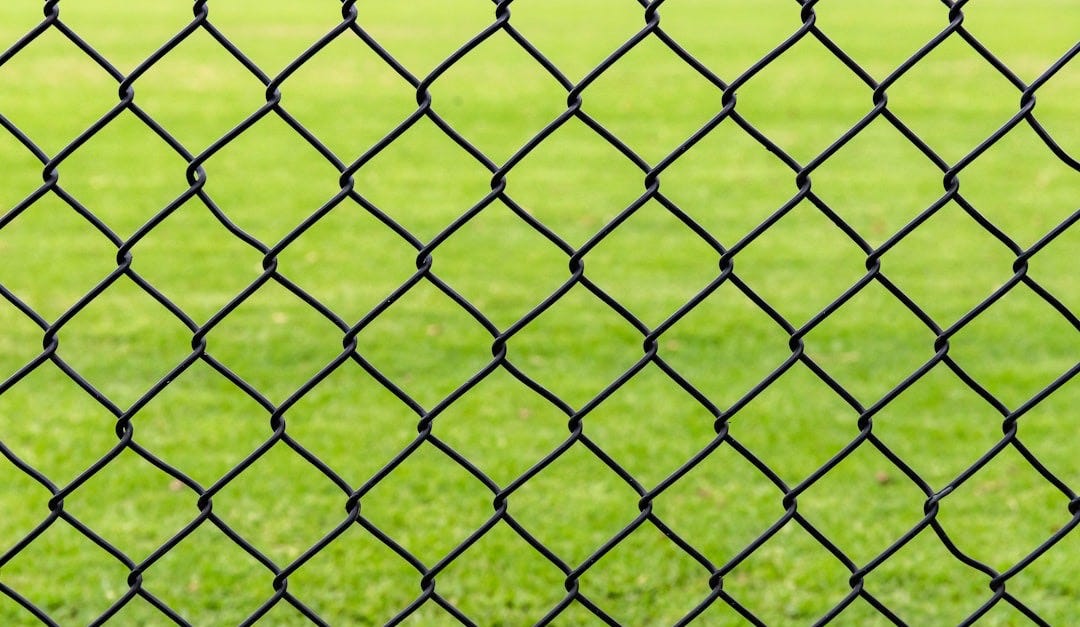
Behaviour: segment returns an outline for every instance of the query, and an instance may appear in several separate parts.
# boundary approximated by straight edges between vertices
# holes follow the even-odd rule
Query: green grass
[[[208,160],[206,190],[235,224],[271,246],[339,190],[335,169],[272,113]],[[123,410],[190,354],[192,332],[125,277],[60,328],[58,355]],[[271,435],[268,411],[201,361],[148,401],[133,419],[135,441],[204,486],[212,485]],[[643,191],[642,173],[579,121],[570,120],[510,171],[507,192],[515,201],[573,246],[581,246]],[[499,164],[564,109],[565,91],[503,33],[497,33],[431,85],[435,111]],[[424,408],[432,408],[490,362],[491,335],[429,282],[421,281],[358,336],[360,353]],[[353,36],[345,34],[284,82],[282,104],[345,162],[353,160],[415,109],[415,91]],[[433,271],[504,329],[568,279],[567,256],[497,201],[435,249]],[[818,43],[807,37],[738,90],[738,111],[798,160],[808,162],[871,109],[871,91]],[[720,110],[720,93],[651,37],[584,90],[584,109],[653,164]],[[416,251],[350,199],[281,252],[278,271],[352,324],[414,273]],[[796,193],[793,173],[728,119],[661,174],[662,191],[727,247],[737,242]],[[586,275],[654,328],[717,276],[718,254],[652,200],[585,256]],[[1069,521],[1068,500],[1010,447],[942,501],[939,520],[961,550],[1001,571],[1010,568]],[[416,437],[417,414],[349,361],[287,410],[287,433],[358,488]],[[280,442],[213,497],[213,512],[282,568],[343,521],[345,495],[311,465]],[[580,285],[508,341],[511,362],[577,409],[641,358],[641,334]],[[950,339],[950,356],[1009,408],[1016,408],[1077,363],[1077,329],[1022,284]],[[278,404],[339,354],[342,332],[288,291],[271,281],[209,332],[206,351]],[[813,190],[873,246],[888,239],[942,193],[941,172],[880,118],[812,174]],[[660,356],[722,409],[736,402],[790,355],[787,334],[731,284],[725,284],[660,338]],[[114,269],[116,248],[51,192],[0,229],[0,282],[47,320],[53,321]],[[59,164],[60,185],[124,239],[185,190],[184,161],[126,112]],[[865,254],[811,204],[804,201],[736,256],[737,274],[796,327],[805,323],[865,273]],[[889,88],[889,107],[951,164],[1015,113],[1020,94],[955,36]],[[361,500],[363,516],[431,567],[491,516],[493,493],[434,446],[426,443]],[[424,119],[356,174],[356,189],[420,239],[428,241],[487,193],[491,174]],[[651,364],[586,416],[583,431],[648,490],[712,440],[714,416]],[[883,256],[883,271],[945,328],[1012,277],[1013,254],[952,203]],[[262,254],[228,233],[197,199],[179,208],[133,247],[133,269],[202,325],[259,275]],[[949,483],[1001,437],[1001,415],[940,365],[874,416],[874,433],[937,490]],[[0,442],[63,487],[116,445],[113,415],[47,362],[0,394]],[[933,355],[933,334],[879,284],[872,283],[806,336],[806,352],[864,405],[871,405]],[[579,443],[509,497],[509,513],[574,568],[636,517],[638,494]],[[567,438],[567,415],[499,368],[435,418],[434,433],[502,486],[512,481]],[[116,83],[54,29],[0,67],[0,111],[52,155],[116,104]],[[260,106],[264,87],[200,30],[135,82],[136,102],[196,154]],[[781,492],[732,448],[724,444],[655,500],[655,513],[716,565],[724,564],[782,515]],[[857,437],[857,413],[800,363],[735,414],[730,433],[793,486]],[[799,512],[861,567],[922,519],[924,494],[867,443],[798,497]],[[963,197],[1025,248],[1077,208],[1080,178],[1022,124],[960,173]],[[64,500],[64,510],[139,563],[198,515],[195,492],[126,450]],[[580,590],[623,625],[670,624],[707,597],[709,572],[646,523],[586,571]],[[437,576],[437,591],[480,624],[529,625],[564,598],[563,574],[501,522]],[[143,573],[143,586],[195,624],[238,623],[272,595],[272,574],[207,521]],[[289,577],[289,591],[333,624],[382,624],[420,594],[419,573],[357,525]],[[792,522],[726,576],[724,590],[769,624],[808,624],[846,596],[850,571]],[[0,580],[66,625],[91,621],[126,592],[128,569],[61,520],[0,568]],[[987,576],[958,562],[928,530],[868,575],[866,588],[910,624],[956,624],[990,597]],[[662,7],[663,28],[728,81],[799,27],[795,3],[678,0]],[[576,82],[643,24],[637,3],[517,0],[511,22]],[[945,26],[946,10],[937,2],[831,0],[818,5],[818,25],[879,80]],[[1075,2],[982,0],[966,9],[965,25],[1024,80],[1031,81],[1074,43],[1080,8]],[[362,24],[418,77],[493,20],[489,2],[359,2]],[[210,3],[212,22],[271,75],[338,22],[337,2]],[[191,18],[186,4],[101,2],[62,3],[63,20],[126,74]],[[1020,439],[1074,490],[1080,480],[1076,438],[1080,385],[1073,379],[1022,418]],[[1052,623],[1069,622],[1079,596],[1075,532],[1008,582],[1008,590]],[[14,544],[47,517],[49,492],[7,461],[0,461],[0,551]],[[1080,155],[1075,99],[1080,75],[1075,61],[1038,90],[1036,114],[1062,147]],[[1033,256],[1029,273],[1074,312],[1080,311],[1076,227]],[[8,211],[41,184],[41,165],[7,133],[0,134],[0,210]],[[7,302],[0,302],[0,379],[39,355],[43,332]],[[0,5],[0,42],[13,42],[41,18],[37,2]],[[166,619],[137,598],[116,616],[119,624],[160,624]],[[860,599],[841,614],[839,624],[883,624]],[[32,624],[32,616],[0,595],[0,623]],[[738,624],[738,614],[717,602],[699,624]],[[411,624],[453,624],[451,617],[428,602]],[[555,622],[566,626],[599,622],[575,603]],[[279,602],[265,624],[300,624],[300,614]],[[983,623],[1016,624],[1022,616],[1001,602]]]

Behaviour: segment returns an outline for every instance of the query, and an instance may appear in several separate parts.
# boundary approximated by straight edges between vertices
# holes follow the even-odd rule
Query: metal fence
[[[1080,498],[1020,440],[1020,418],[1073,379],[1080,368],[1076,363],[1024,402],[1009,408],[950,356],[950,339],[1012,291],[1027,289],[1045,301],[1075,331],[1080,329],[1077,313],[1029,274],[1029,262],[1080,219],[1075,212],[1024,248],[978,211],[960,191],[961,172],[1015,128],[1027,124],[1063,165],[1080,171],[1080,165],[1040,122],[1035,112],[1037,91],[1080,53],[1079,43],[1032,81],[1026,83],[964,27],[966,1],[941,0],[944,24],[939,33],[879,82],[817,26],[818,1],[801,1],[791,8],[803,25],[739,76],[721,78],[662,27],[663,0],[638,0],[645,25],[579,81],[572,81],[514,26],[512,0],[494,1],[492,23],[424,76],[415,76],[365,29],[354,0],[342,2],[340,23],[277,74],[269,76],[214,24],[212,1],[194,2],[194,19],[127,75],[65,23],[61,1],[45,1],[43,21],[0,53],[0,70],[48,33],[59,33],[116,80],[119,98],[112,109],[53,155],[0,111],[0,125],[42,164],[43,185],[0,217],[0,232],[41,199],[58,197],[116,248],[116,269],[54,320],[45,317],[1,284],[0,295],[40,329],[41,352],[0,384],[0,397],[38,369],[57,368],[115,417],[116,446],[71,481],[60,485],[19,457],[0,437],[0,451],[13,465],[49,491],[48,514],[26,536],[0,548],[0,590],[24,609],[23,618],[53,625],[60,620],[32,601],[32,595],[4,581],[3,569],[53,527],[66,525],[103,549],[129,571],[124,591],[94,623],[106,622],[138,597],[158,610],[161,618],[187,625],[185,617],[145,586],[143,575],[199,527],[214,525],[264,567],[273,591],[245,623],[258,622],[279,604],[288,604],[313,623],[326,624],[288,585],[295,573],[348,530],[360,527],[415,569],[420,593],[390,621],[401,622],[431,603],[465,625],[475,621],[440,592],[440,575],[498,524],[507,525],[566,578],[563,599],[535,620],[550,624],[572,605],[583,607],[604,623],[618,622],[580,583],[599,561],[641,527],[653,526],[700,566],[700,602],[678,622],[690,623],[716,604],[726,605],[754,625],[764,622],[724,584],[730,574],[784,527],[799,526],[850,573],[848,592],[818,620],[829,623],[860,598],[888,621],[901,625],[904,619],[866,585],[866,578],[927,528],[956,561],[986,578],[986,601],[963,621],[972,624],[1000,604],[1008,604],[1037,624],[1047,620],[1010,590],[1008,583],[1080,525]],[[277,116],[339,172],[340,192],[275,243],[262,242],[233,224],[207,191],[204,163],[262,119]],[[504,161],[498,163],[445,121],[428,88],[476,47],[501,31],[566,90],[565,110]],[[583,123],[642,172],[645,191],[580,247],[574,247],[516,203],[507,189],[507,175],[570,119]],[[120,406],[59,355],[67,324],[118,280],[127,277],[172,313],[189,330],[191,353],[129,407]],[[283,83],[338,38],[358,39],[416,91],[416,111],[354,160],[344,163],[282,105]],[[197,361],[205,363],[267,410],[270,428],[264,443],[211,485],[203,485],[138,443],[139,411]],[[357,337],[412,288],[426,284],[444,293],[490,334],[491,361],[441,401],[425,408],[366,359]],[[737,93],[775,60],[803,39],[818,41],[872,92],[872,109],[824,151],[801,163],[740,114]],[[316,298],[278,272],[278,257],[347,198],[355,201],[416,251],[416,272],[360,320],[343,320]],[[501,327],[437,275],[439,251],[463,226],[497,202],[507,205],[520,219],[567,256],[570,271],[563,284],[515,323]],[[714,87],[718,104],[714,117],[665,157],[652,164],[582,108],[590,86],[643,41],[659,42]],[[658,202],[713,249],[718,261],[713,281],[661,323],[650,327],[588,276],[587,255],[648,202]],[[720,124],[734,125],[791,170],[798,193],[738,241],[722,243],[660,190],[664,172]],[[417,437],[374,474],[355,486],[289,434],[287,411],[342,364],[357,364],[418,415]],[[341,354],[282,402],[276,404],[212,355],[207,336],[263,286],[276,281],[340,329]],[[942,173],[944,186],[939,198],[876,247],[814,192],[811,175],[874,121],[886,121]],[[187,189],[128,238],[121,237],[64,188],[58,172],[64,161],[126,111],[135,116],[186,162]],[[941,156],[888,107],[888,89],[946,40],[963,42],[1015,88],[1018,104],[1013,116],[954,163]],[[421,120],[431,121],[491,174],[490,192],[430,240],[424,242],[367,199],[354,180],[359,172]],[[512,361],[514,338],[574,288],[587,289],[639,332],[642,349],[637,362],[587,402],[576,408],[529,376]],[[882,258],[950,202],[958,205],[1013,254],[1012,277],[953,323],[943,328],[882,271]],[[739,253],[802,202],[811,202],[865,254],[865,274],[801,326],[797,327],[739,277]],[[660,338],[722,285],[737,288],[786,335],[791,355],[729,407],[718,406],[663,356]],[[188,200],[201,202],[234,236],[263,255],[261,275],[202,325],[132,268],[134,246]],[[208,35],[265,86],[265,104],[199,154],[193,153],[141,107],[136,94],[139,79],[186,39],[198,32]],[[938,518],[943,503],[998,455],[1011,447],[1062,496],[1060,526],[1008,570],[997,570],[960,550]],[[341,490],[341,523],[289,563],[276,562],[213,511],[221,492],[275,446],[288,446]],[[933,368],[948,368],[1002,417],[1000,439],[947,484],[934,487],[874,432],[874,417]],[[804,338],[871,283],[885,288],[935,337],[926,361],[873,404],[865,405],[806,353]],[[493,507],[485,523],[433,564],[424,562],[363,514],[365,497],[423,446],[434,446],[489,490]],[[588,435],[589,414],[650,364],[713,416],[715,436],[657,485],[645,486]],[[851,441],[801,482],[791,485],[730,433],[730,424],[743,408],[797,363],[807,367],[855,412]],[[497,370],[509,374],[567,416],[566,439],[514,480],[500,484],[439,436],[439,415]],[[571,562],[536,537],[514,514],[514,494],[571,449],[588,451],[636,493],[639,515],[581,562]],[[869,561],[858,563],[800,512],[799,497],[863,446],[878,450],[924,497],[923,518]],[[653,503],[721,447],[740,455],[774,486],[784,513],[730,559],[718,564],[666,522]],[[171,476],[197,499],[198,515],[142,561],[135,560],[65,508],[66,501],[126,450]]]

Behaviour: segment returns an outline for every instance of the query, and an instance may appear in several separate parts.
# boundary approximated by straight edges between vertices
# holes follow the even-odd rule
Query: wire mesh
[[[1059,290],[1043,286],[1030,272],[1032,260],[1076,225],[1080,212],[1072,212],[1025,247],[982,213],[960,192],[964,171],[1017,127],[1028,126],[1061,164],[1080,172],[1080,164],[1038,119],[1035,96],[1080,53],[1078,43],[1030,81],[1023,80],[964,26],[966,1],[941,1],[944,24],[936,34],[879,81],[818,26],[819,1],[791,3],[801,25],[740,74],[723,78],[661,26],[665,0],[638,1],[644,24],[576,82],[515,26],[513,0],[495,0],[491,22],[425,75],[415,75],[367,30],[354,0],[340,3],[341,21],[276,74],[268,74],[214,22],[214,2],[196,1],[191,21],[126,74],[64,21],[63,1],[44,2],[44,19],[0,54],[0,71],[48,34],[62,36],[117,83],[117,99],[110,110],[53,153],[0,111],[0,126],[40,163],[43,183],[0,217],[0,234],[38,203],[57,198],[115,251],[115,266],[105,277],[53,317],[24,302],[17,288],[0,284],[0,295],[38,329],[41,348],[0,384],[0,398],[36,372],[56,368],[113,417],[114,444],[66,483],[37,469],[0,438],[0,450],[17,471],[48,490],[47,511],[34,527],[0,549],[0,591],[21,607],[23,619],[54,625],[66,620],[32,600],[34,594],[4,579],[2,570],[55,528],[66,526],[104,551],[127,573],[107,607],[92,623],[105,623],[139,598],[154,608],[159,618],[189,625],[189,620],[143,577],[200,528],[214,527],[261,566],[269,594],[242,623],[259,622],[279,605],[288,605],[314,625],[328,622],[288,585],[303,567],[357,528],[414,571],[420,591],[394,615],[380,618],[394,625],[434,605],[463,625],[477,622],[439,586],[452,566],[496,527],[511,529],[533,555],[558,570],[565,586],[557,602],[532,619],[543,625],[582,609],[607,624],[620,624],[616,613],[583,584],[595,566],[642,528],[657,529],[670,549],[693,559],[698,570],[697,603],[676,622],[688,625],[721,605],[755,625],[766,621],[727,581],[777,535],[798,527],[848,573],[847,587],[815,621],[827,624],[858,601],[894,625],[906,619],[867,579],[928,529],[956,563],[978,575],[988,591],[962,622],[972,624],[1003,603],[1036,624],[1049,622],[1008,584],[1080,525],[1080,503],[1074,490],[1021,441],[1021,418],[1072,381],[1080,366],[1074,358],[1057,377],[1020,402],[1006,404],[950,352],[950,341],[1010,294],[1025,290],[1050,307],[1074,334],[1080,321]],[[266,119],[281,121],[337,173],[337,193],[273,239],[246,232],[214,198],[205,164]],[[442,116],[431,87],[480,45],[496,35],[505,35],[566,93],[561,112],[502,160],[489,155]],[[514,171],[561,128],[573,121],[584,125],[639,173],[644,189],[579,245],[572,244],[517,201],[507,187]],[[130,404],[121,402],[61,356],[66,330],[79,314],[126,278],[183,324],[187,354]],[[414,111],[352,160],[345,160],[288,110],[289,80],[337,41],[358,41],[416,95]],[[739,110],[738,93],[803,40],[817,42],[868,90],[872,107],[822,151],[799,161]],[[259,446],[208,484],[166,461],[137,438],[142,412],[193,366],[201,363],[259,407],[270,423]],[[587,110],[591,86],[645,43],[660,45],[711,86],[718,104],[706,122],[658,160],[648,160]],[[992,132],[954,160],[941,155],[889,106],[889,90],[945,42],[961,42],[1014,88],[1018,106]],[[939,172],[943,189],[905,225],[876,244],[814,191],[813,175],[874,123],[886,123]],[[532,308],[508,324],[500,324],[439,274],[439,256],[472,220],[503,205],[568,264],[568,274]],[[362,207],[381,232],[414,249],[415,269],[360,317],[348,320],[280,270],[280,257],[350,200]],[[748,232],[724,242],[676,202],[664,174],[721,125],[737,130],[791,173],[798,191]],[[648,324],[586,270],[591,254],[623,230],[644,207],[657,204],[696,235],[716,264],[707,285],[656,324]],[[60,174],[68,160],[124,114],[131,114],[183,163],[187,187],[126,237],[65,189]],[[370,358],[364,345],[365,332],[393,315],[394,304],[426,286],[447,297],[486,333],[490,359],[436,401],[423,403]],[[416,435],[357,485],[292,434],[285,418],[339,369],[359,367],[415,415]],[[366,196],[358,179],[371,164],[420,123],[431,123],[488,173],[491,190],[429,238],[420,236]],[[1011,256],[1011,276],[950,324],[943,325],[883,271],[883,262],[947,206],[958,206]],[[740,277],[740,256],[798,206],[809,203],[861,251],[865,272],[799,325]],[[1011,448],[1056,492],[1060,518],[1055,529],[1006,569],[997,569],[961,549],[939,516],[953,493]],[[263,86],[263,103],[238,124],[196,153],[139,104],[139,80],[195,35],[205,35]],[[537,380],[515,358],[515,343],[545,313],[583,288],[630,328],[641,348],[632,365],[584,402],[571,402]],[[934,486],[875,429],[875,418],[930,372],[947,369],[1001,418],[1001,436],[948,481]],[[201,323],[135,267],[139,245],[187,203],[195,203],[259,257],[260,274]],[[337,355],[279,400],[214,356],[214,342],[225,334],[227,321],[265,286],[275,284],[303,301],[316,317],[332,325]],[[726,406],[695,385],[666,354],[662,340],[715,292],[737,289],[786,341],[786,356]],[[867,404],[807,351],[808,336],[867,289],[882,288],[929,333],[924,362]],[[275,558],[215,511],[244,474],[285,446],[338,490],[339,521],[317,541],[285,560]],[[712,435],[659,481],[646,483],[589,434],[589,416],[649,367],[663,372],[665,383],[712,417]],[[793,483],[732,433],[733,419],[797,365],[807,369],[851,410],[851,438],[808,475]],[[484,521],[434,559],[423,559],[364,512],[372,495],[425,447],[433,447],[490,494]],[[440,434],[440,418],[487,380],[505,374],[566,417],[564,439],[511,479],[499,482]],[[636,515],[580,559],[572,559],[533,532],[529,518],[515,514],[515,497],[562,457],[584,451],[636,494]],[[921,493],[922,517],[868,559],[856,559],[799,507],[801,498],[845,461],[870,448],[888,460],[888,467]],[[724,451],[739,457],[767,482],[781,513],[722,562],[681,534],[655,504],[703,463]],[[193,497],[199,512],[141,559],[97,531],[66,506],[85,486],[123,456],[132,454],[172,478],[174,490]]]

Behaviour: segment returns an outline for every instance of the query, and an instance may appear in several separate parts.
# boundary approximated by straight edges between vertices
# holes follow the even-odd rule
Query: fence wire
[[[1030,261],[1080,219],[1076,211],[1025,248],[980,213],[959,190],[962,172],[1014,128],[1027,124],[1063,165],[1080,172],[1080,162],[1056,141],[1035,115],[1037,91],[1080,53],[1077,43],[1031,82],[1025,82],[964,27],[966,1],[942,0],[943,28],[882,80],[877,80],[818,27],[816,0],[792,3],[802,26],[738,76],[721,78],[662,27],[662,0],[638,0],[645,25],[578,81],[573,81],[514,26],[511,0],[495,0],[492,22],[424,76],[414,75],[365,29],[354,0],[341,2],[341,21],[275,76],[266,73],[213,23],[213,2],[195,1],[192,20],[127,75],[65,23],[61,0],[48,0],[40,23],[0,53],[0,70],[47,33],[58,33],[117,81],[118,99],[113,108],[53,155],[0,111],[0,125],[42,164],[43,184],[0,218],[0,232],[41,199],[58,197],[115,246],[115,270],[55,319],[48,319],[2,284],[0,294],[40,329],[41,352],[0,384],[0,396],[38,369],[56,367],[115,417],[116,446],[71,481],[61,485],[19,457],[0,437],[0,451],[13,465],[49,491],[48,513],[33,530],[0,553],[0,571],[54,526],[67,525],[110,555],[129,572],[123,591],[93,624],[105,623],[138,597],[156,608],[162,618],[186,625],[189,620],[144,585],[144,573],[202,526],[214,526],[263,566],[273,591],[243,624],[255,624],[279,604],[289,604],[315,625],[327,622],[288,587],[291,576],[346,532],[359,526],[415,570],[420,592],[388,622],[396,625],[432,603],[464,625],[475,621],[440,591],[440,577],[462,554],[502,522],[565,576],[565,594],[536,623],[550,624],[572,606],[582,607],[608,625],[619,622],[591,596],[581,581],[600,560],[641,527],[652,526],[701,567],[701,602],[677,622],[688,625],[716,604],[726,605],[754,625],[765,621],[725,586],[726,578],[778,532],[791,525],[801,528],[850,573],[847,593],[816,622],[829,623],[860,598],[890,623],[904,624],[904,618],[871,590],[866,578],[927,528],[958,563],[986,578],[986,601],[962,621],[974,624],[998,604],[1008,604],[1036,624],[1048,622],[1008,588],[1011,580],[1080,525],[1080,500],[1065,480],[1052,472],[1019,438],[1021,418],[1077,375],[1077,362],[1023,403],[1009,408],[950,356],[950,339],[1013,290],[1028,289],[1047,303],[1075,331],[1080,329],[1077,313],[1029,274]],[[274,244],[263,242],[235,225],[207,191],[206,161],[268,116],[281,119],[340,173],[338,193]],[[506,34],[566,91],[565,109],[502,163],[494,160],[443,118],[429,88],[455,64],[498,32]],[[119,405],[58,354],[66,326],[82,310],[123,277],[131,280],[189,329],[190,353],[128,408]],[[263,444],[211,485],[203,485],[140,444],[135,437],[140,411],[196,362],[203,362],[267,410],[271,429]],[[643,174],[644,192],[577,248],[515,202],[507,190],[508,174],[571,119],[580,121]],[[416,110],[351,162],[344,162],[281,104],[286,80],[341,37],[359,40],[416,91]],[[774,61],[802,40],[817,40],[872,92],[872,109],[820,154],[799,162],[739,112],[738,92]],[[490,334],[490,361],[440,402],[425,408],[367,359],[357,338],[405,294],[424,283],[442,292]],[[498,201],[513,210],[519,220],[566,254],[570,270],[562,284],[519,320],[503,328],[437,275],[439,251],[464,225]],[[662,159],[651,164],[583,108],[590,86],[644,41],[658,42],[715,87],[719,106],[712,118]],[[277,270],[279,256],[349,198],[416,250],[415,272],[358,321],[347,321]],[[650,201],[660,204],[714,250],[718,261],[713,281],[659,324],[651,328],[588,276],[586,256]],[[734,125],[791,171],[798,192],[740,240],[723,244],[660,189],[664,172],[723,122]],[[886,121],[941,172],[944,192],[904,227],[875,247],[813,191],[812,174],[874,121]],[[418,416],[416,438],[357,487],[289,434],[287,411],[343,364],[356,363]],[[208,335],[264,285],[278,283],[340,329],[341,353],[282,402],[277,404],[208,352]],[[1010,118],[955,163],[940,155],[887,106],[889,89],[946,40],[963,42],[1015,88],[1019,104]],[[68,158],[125,112],[131,113],[186,162],[187,189],[127,238],[121,236],[62,186],[58,169]],[[575,288],[588,290],[640,333],[641,353],[636,363],[589,401],[576,408],[524,372],[512,362],[514,338]],[[944,328],[882,272],[882,259],[950,202],[959,206],[1013,254],[1012,277],[952,324]],[[739,254],[800,203],[810,202],[865,254],[865,274],[801,326],[796,326],[738,276]],[[490,193],[425,242],[365,197],[355,178],[365,166],[421,121],[428,120],[490,173]],[[1063,497],[1061,526],[1008,570],[998,570],[960,550],[937,516],[950,494],[1011,447]],[[787,336],[790,356],[730,406],[720,407],[662,356],[660,338],[723,285],[738,289]],[[340,524],[288,563],[273,560],[213,511],[221,492],[275,446],[288,446],[342,491]],[[648,366],[655,366],[714,418],[715,437],[656,486],[645,486],[586,434],[587,415]],[[195,154],[141,107],[136,94],[139,79],[186,39],[200,32],[208,35],[265,87],[265,103],[202,151]],[[874,417],[933,368],[945,367],[1001,415],[1002,438],[944,486],[934,487],[874,432]],[[134,246],[189,200],[202,203],[233,236],[262,255],[261,274],[202,325],[133,268]],[[873,404],[865,405],[806,353],[804,338],[871,283],[884,288],[935,336],[926,361]],[[486,521],[433,564],[420,559],[363,514],[365,498],[424,445],[434,446],[491,492],[492,508]],[[847,445],[794,486],[732,435],[728,425],[743,408],[796,364],[804,365],[858,414],[857,431]],[[567,415],[566,439],[518,477],[501,485],[438,435],[438,416],[497,370],[510,375]],[[514,516],[514,494],[570,450],[586,450],[636,492],[638,515],[581,562],[571,562],[529,531],[529,522]],[[863,446],[875,449],[924,494],[923,518],[870,560],[858,563],[799,511],[799,497]],[[715,563],[653,509],[656,500],[722,447],[742,457],[774,486],[784,513],[726,562]],[[135,560],[65,508],[65,502],[124,452],[133,453],[167,474],[197,497],[198,515],[143,560]],[[60,622],[0,575],[0,591],[42,624]]]

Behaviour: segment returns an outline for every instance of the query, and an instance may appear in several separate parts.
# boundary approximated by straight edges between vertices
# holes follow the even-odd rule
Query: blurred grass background
[[[207,192],[237,225],[270,246],[338,191],[336,170],[272,113],[207,161]],[[453,66],[430,87],[435,110],[493,160],[500,163],[565,109],[566,91],[501,31]],[[127,408],[190,352],[191,332],[125,277],[61,328],[59,355],[121,408]],[[642,172],[583,124],[572,119],[509,172],[508,195],[569,243],[579,247],[642,192]],[[209,486],[271,435],[266,409],[199,361],[135,415],[135,440],[200,483]],[[359,40],[346,33],[283,83],[283,106],[348,163],[415,110],[415,91]],[[720,109],[720,92],[651,36],[584,90],[584,109],[652,164],[660,160]],[[435,287],[422,281],[359,335],[359,352],[424,407],[431,408],[489,362],[491,336]],[[504,329],[568,278],[566,255],[496,201],[435,250],[433,271]],[[871,109],[871,90],[809,36],[738,90],[738,111],[802,164],[813,158]],[[349,199],[282,251],[278,270],[351,323],[361,318],[414,272],[416,251]],[[585,257],[587,276],[653,327],[716,277],[718,254],[656,202],[649,202]],[[726,246],[736,242],[795,194],[794,173],[727,120],[661,175],[662,191]],[[883,242],[941,195],[942,173],[880,118],[813,173],[813,190],[873,246]],[[1066,499],[1010,447],[942,502],[939,519],[961,550],[999,570],[1008,569],[1070,520]],[[952,164],[1016,112],[1020,93],[955,35],[889,88],[889,108]],[[186,189],[184,160],[126,111],[59,165],[60,185],[125,239]],[[1078,362],[1078,329],[1022,285],[953,337],[949,355],[1008,407],[1015,408]],[[292,294],[271,281],[210,332],[207,351],[276,403],[286,398],[340,352],[342,332]],[[116,247],[51,192],[0,229],[0,282],[51,322],[115,268]],[[509,341],[509,358],[575,408],[586,403],[641,357],[641,334],[580,285]],[[417,415],[349,361],[287,411],[288,433],[358,487],[416,436]],[[865,254],[811,204],[803,202],[735,257],[737,274],[793,324],[802,325],[863,275]],[[214,498],[214,513],[283,567],[343,520],[343,493],[292,450],[278,444]],[[426,242],[488,192],[490,173],[425,119],[356,173],[356,190]],[[726,284],[662,336],[660,355],[723,409],[788,358],[787,334],[737,290]],[[1013,254],[952,203],[885,255],[882,271],[946,328],[1012,276]],[[136,101],[194,154],[200,152],[263,104],[263,86],[200,29],[135,82]],[[54,29],[0,67],[0,111],[51,156],[116,104],[116,82]],[[491,516],[491,491],[427,443],[363,499],[363,514],[430,567]],[[262,254],[229,234],[196,199],[179,208],[133,248],[133,268],[201,325],[259,275]],[[115,445],[114,417],[48,362],[0,394],[0,441],[62,487]],[[585,433],[650,489],[713,439],[713,415],[650,365],[585,418]],[[944,367],[938,366],[876,416],[874,433],[939,490],[1001,438],[1001,416]],[[807,335],[807,353],[866,406],[873,403],[933,355],[933,334],[875,282]],[[638,515],[636,493],[579,444],[510,496],[510,513],[574,567]],[[856,412],[799,363],[734,416],[730,433],[793,486],[858,435]],[[566,438],[566,416],[500,368],[436,418],[434,432],[503,486]],[[1022,124],[960,173],[962,195],[1024,248],[1076,211],[1080,178]],[[733,449],[723,446],[656,500],[655,512],[716,564],[723,564],[782,515],[781,492]],[[798,498],[800,512],[861,566],[921,520],[924,495],[883,456],[866,444]],[[65,509],[139,563],[197,515],[195,493],[127,450],[65,500]],[[671,624],[708,595],[708,572],[647,523],[586,572],[581,590],[622,624]],[[531,624],[564,597],[563,574],[501,523],[438,576],[438,591],[480,624]],[[269,572],[207,522],[146,571],[143,585],[195,624],[238,623],[273,594]],[[382,624],[419,594],[419,574],[358,526],[289,577],[289,591],[334,624]],[[796,524],[789,524],[726,577],[725,590],[769,624],[803,624],[821,615],[847,595],[849,571]],[[126,568],[61,520],[0,569],[0,580],[65,624],[91,621],[126,591]],[[786,1],[672,0],[661,11],[663,29],[723,79],[731,80],[799,27],[798,6]],[[956,623],[989,599],[988,577],[955,561],[932,533],[924,532],[867,577],[867,589],[910,624]],[[630,0],[516,0],[510,22],[575,82],[642,27],[642,8]],[[818,4],[818,26],[879,81],[945,26],[947,9],[934,2],[831,0]],[[1030,82],[1074,44],[1080,31],[1080,5],[1064,0],[981,0],[965,9],[965,26],[1024,80]],[[359,2],[360,24],[415,75],[422,76],[494,19],[488,1]],[[210,21],[266,72],[274,75],[341,19],[337,2],[210,2]],[[191,19],[190,3],[61,2],[61,19],[126,74]],[[1076,439],[1080,386],[1071,380],[1020,420],[1021,440],[1071,487],[1080,479]],[[1007,589],[1052,623],[1068,622],[1078,596],[1075,532],[1008,583]],[[48,515],[46,490],[4,459],[0,464],[0,550],[14,544]],[[1075,103],[1080,67],[1074,61],[1038,91],[1036,115],[1066,151],[1080,155]],[[1076,313],[1080,308],[1074,227],[1033,257],[1029,274]],[[41,185],[41,165],[13,137],[0,134],[0,209],[6,212]],[[6,378],[40,353],[42,331],[7,302],[0,302],[0,377]],[[9,46],[42,18],[39,3],[0,4],[0,41]],[[121,624],[161,623],[165,618],[138,598],[116,617]],[[861,599],[841,615],[844,625],[883,622]],[[0,597],[0,621],[21,625],[33,619],[7,597]],[[702,624],[736,624],[741,618],[719,603],[699,619]],[[430,603],[412,619],[418,625],[454,621]],[[292,624],[301,618],[282,602],[265,619],[266,624]],[[1021,616],[1002,602],[984,623],[1015,624]],[[557,623],[590,624],[597,620],[576,604]]]

